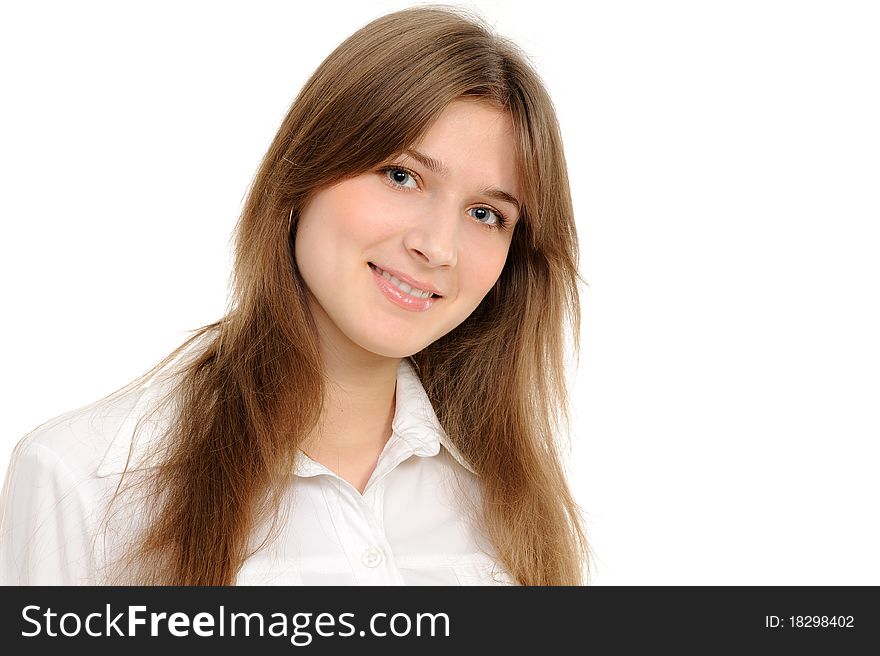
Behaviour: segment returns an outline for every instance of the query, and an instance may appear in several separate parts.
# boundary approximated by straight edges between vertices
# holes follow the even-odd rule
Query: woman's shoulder
[[[116,486],[117,480],[100,477],[103,464],[144,398],[144,390],[136,389],[107,397],[57,416],[38,426],[21,439],[14,450],[6,472],[0,504],[0,584],[94,584],[102,558],[94,543],[105,502]]]
[[[19,441],[13,452],[12,463],[24,458],[40,458],[48,462],[64,463],[69,470],[92,476],[105,477],[145,464],[144,457],[157,437],[164,433],[169,423],[168,405],[179,381],[180,363],[197,354],[208,342],[208,335],[203,335],[186,348],[166,367],[143,382],[141,378],[100,399],[57,416],[36,427]]]
[[[62,467],[77,478],[106,475],[116,468],[117,456],[123,451],[128,454],[131,443],[131,437],[138,419],[146,409],[146,401],[155,395],[155,391],[145,388],[135,388],[111,395],[59,415],[37,426],[20,440],[13,451],[10,467],[23,461],[28,461],[44,467]]]

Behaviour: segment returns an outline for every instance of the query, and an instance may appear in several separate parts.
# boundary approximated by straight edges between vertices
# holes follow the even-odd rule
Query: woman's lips
[[[425,311],[431,308],[441,297],[433,296],[426,298],[414,296],[403,291],[382,275],[376,266],[369,262],[369,268],[372,274],[374,281],[379,289],[386,298],[397,306],[410,311],[419,312]]]
[[[415,278],[406,274],[389,267],[377,264],[373,262],[367,263],[373,268],[378,268],[382,272],[387,273],[388,275],[397,279],[397,281],[405,283],[411,287],[421,291],[425,291],[430,292],[438,296],[444,295],[441,291],[434,287],[429,283]]]

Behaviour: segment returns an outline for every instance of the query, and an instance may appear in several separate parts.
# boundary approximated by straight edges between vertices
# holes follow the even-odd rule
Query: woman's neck
[[[324,410],[321,419],[310,437],[303,445],[303,450],[310,455],[322,453],[326,455],[343,457],[378,456],[391,434],[391,424],[395,413],[396,381],[400,358],[382,357],[359,348],[326,348],[321,346],[326,378]]]
[[[390,360],[371,369],[346,368],[335,372],[328,371],[328,383],[326,387],[324,411],[320,423],[322,445],[351,449],[377,447],[381,450],[391,433],[391,423],[395,412],[396,376],[399,360]]]

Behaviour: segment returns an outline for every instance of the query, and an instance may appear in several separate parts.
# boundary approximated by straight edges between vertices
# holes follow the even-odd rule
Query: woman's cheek
[[[487,294],[495,284],[500,276],[504,266],[509,247],[500,248],[496,247],[489,256],[484,252],[482,257],[476,258],[477,265],[471,272],[472,279],[479,281],[479,287],[481,291],[481,298]]]

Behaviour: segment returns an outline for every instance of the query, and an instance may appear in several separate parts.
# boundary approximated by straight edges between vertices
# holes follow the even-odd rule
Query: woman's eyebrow
[[[440,161],[411,148],[403,150],[403,154],[408,155],[423,165],[431,172],[442,177],[449,177],[449,169]],[[503,190],[494,187],[490,187],[481,190],[481,194],[512,205],[516,207],[518,213],[521,209],[521,205],[518,199],[511,194]]]
[[[442,162],[424,154],[414,149],[408,148],[403,151],[403,153],[410,156],[414,159],[418,161],[433,173],[443,177],[449,177],[449,171]]]

